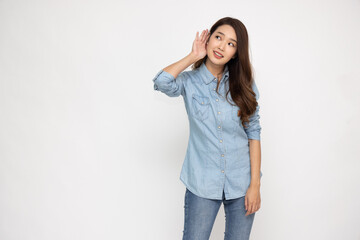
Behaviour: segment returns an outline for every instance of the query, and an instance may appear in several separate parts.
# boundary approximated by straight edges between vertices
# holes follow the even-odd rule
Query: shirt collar
[[[200,74],[205,84],[208,84],[214,80],[215,78],[212,74],[207,68],[204,61],[200,66],[199,69]],[[229,76],[229,73],[227,64],[226,63],[223,74],[224,80],[224,81],[228,80]]]

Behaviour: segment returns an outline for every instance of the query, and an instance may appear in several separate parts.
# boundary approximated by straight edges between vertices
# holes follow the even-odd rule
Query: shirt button
[[[216,99],[216,101],[219,101],[219,99]]]
[[[220,140],[221,143],[224,141]]]
[[[204,104],[204,102],[201,103]]]
[[[215,91],[217,89],[214,88],[213,90]]]
[[[224,170],[220,171],[223,173],[224,173]]]
[[[219,130],[221,127],[222,126],[218,126]]]
[[[221,112],[218,112],[219,115]]]
[[[223,157],[224,157],[224,154],[220,155]]]

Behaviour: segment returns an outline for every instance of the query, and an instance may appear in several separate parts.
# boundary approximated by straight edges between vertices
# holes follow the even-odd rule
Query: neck
[[[222,75],[225,66],[223,65],[216,65],[212,63],[212,62],[207,59],[206,60],[205,64],[207,68],[210,72],[211,72],[213,76],[217,78]]]

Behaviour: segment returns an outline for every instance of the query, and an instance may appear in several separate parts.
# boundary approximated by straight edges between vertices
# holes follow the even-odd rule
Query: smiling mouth
[[[224,58],[222,57],[224,56],[219,53],[215,51],[213,51],[215,56],[215,57],[220,58]]]

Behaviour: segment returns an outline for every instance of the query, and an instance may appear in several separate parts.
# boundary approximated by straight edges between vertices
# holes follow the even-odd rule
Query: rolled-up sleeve
[[[258,104],[254,113],[249,118],[249,123],[246,123],[247,128],[245,128],[245,131],[248,137],[248,139],[260,140],[260,137],[261,131],[259,110],[260,108],[259,104]],[[259,97],[260,97],[258,89],[254,80],[252,87],[253,90],[256,95],[256,99],[258,102]]]
[[[154,85],[154,90],[160,91],[164,93],[170,97],[177,97],[181,95],[185,96],[184,95],[185,92],[184,87],[184,82],[183,82],[186,78],[186,72],[181,72],[176,78],[172,75],[164,70],[160,70],[153,79]]]

